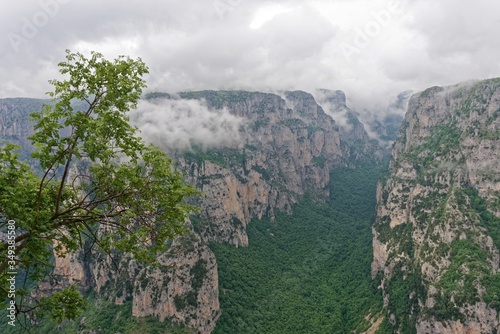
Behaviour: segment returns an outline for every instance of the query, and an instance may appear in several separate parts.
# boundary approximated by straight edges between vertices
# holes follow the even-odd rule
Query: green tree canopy
[[[31,115],[35,125],[35,133],[29,138],[36,149],[31,157],[38,162],[42,172],[36,172],[18,158],[15,145],[5,144],[0,148],[0,230],[3,234],[0,245],[0,272],[2,301],[8,298],[7,280],[14,269],[24,273],[32,283],[44,279],[52,267],[51,260],[55,252],[60,256],[76,250],[89,240],[107,252],[118,251],[131,253],[139,260],[153,261],[156,253],[164,248],[166,240],[183,232],[186,218],[194,208],[183,201],[184,197],[196,194],[196,190],[185,183],[181,174],[174,169],[171,158],[153,146],[147,145],[137,136],[139,130],[129,124],[127,112],[136,107],[145,84],[142,77],[149,70],[141,59],[135,60],[122,56],[112,61],[106,60],[100,53],[92,52],[88,58],[81,54],[67,51],[65,62],[59,63],[60,71],[66,79],[50,81],[54,88],[50,95],[54,101]],[[58,319],[74,317],[77,313],[73,306],[81,301],[72,289],[52,297],[38,301],[53,311],[53,317]],[[9,248],[9,230],[15,224],[15,247]],[[15,312],[26,312],[31,306],[22,305],[17,299]]]

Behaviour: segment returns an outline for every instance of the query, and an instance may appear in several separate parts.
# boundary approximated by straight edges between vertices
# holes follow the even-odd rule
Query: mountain
[[[406,106],[409,91],[401,94],[395,104],[368,124],[362,122],[358,113],[347,106],[343,91],[319,90],[311,94],[300,91],[271,93],[236,91],[204,91],[173,94],[157,93],[148,94],[131,119],[146,136],[172,155],[188,181],[202,191],[202,196],[190,200],[202,210],[187,222],[190,232],[168,243],[168,250],[158,258],[158,267],[144,266],[124,254],[115,254],[112,258],[96,250],[84,248],[73,255],[55,259],[54,278],[41,284],[40,295],[76,282],[92,305],[76,323],[65,323],[57,328],[62,333],[168,332],[177,333],[284,333],[323,332],[382,333],[498,333],[500,329],[500,100],[500,78],[432,88],[412,95],[402,124],[397,112]],[[27,158],[31,149],[26,139],[32,130],[27,115],[45,101],[22,99],[0,99],[0,135],[23,145],[23,156]],[[39,333],[50,333],[55,325],[49,322],[40,324]],[[386,143],[394,141],[388,169]],[[187,137],[180,147],[170,134]],[[186,123],[203,123],[201,127],[177,128]],[[197,108],[212,116],[203,120]]]
[[[374,226],[372,275],[379,281],[384,294],[384,305],[387,310],[386,330],[402,333],[497,333],[500,329],[499,321],[500,303],[500,163],[500,78],[476,82],[471,82],[449,87],[433,87],[412,96],[398,139],[394,143],[389,175],[379,184],[377,217]]]
[[[171,241],[168,251],[160,256],[156,267],[144,266],[124,254],[110,257],[94,249],[83,249],[75,254],[55,259],[54,279],[43,283],[40,289],[41,294],[58,289],[66,284],[78,283],[84,293],[97,303],[105,302],[109,309],[120,304],[138,319],[150,317],[196,330],[201,333],[210,333],[215,327],[220,314],[218,264],[209,243],[227,243],[236,247],[247,247],[249,243],[247,229],[253,219],[274,220],[277,214],[290,213],[304,195],[309,194],[317,201],[327,203],[336,184],[330,178],[335,168],[355,168],[361,161],[380,166],[388,153],[369,137],[356,113],[347,107],[344,92],[324,90],[322,96],[328,103],[328,108],[342,109],[349,115],[348,126],[339,126],[311,94],[301,91],[285,92],[278,94],[238,91],[215,91],[185,92],[174,95],[159,93],[148,95],[144,103],[169,113],[165,105],[174,100],[195,101],[213,112],[224,110],[242,120],[238,141],[233,145],[210,147],[194,144],[188,149],[173,148],[167,141],[160,145],[171,154],[185,173],[187,181],[201,190],[203,194],[195,203],[202,211],[187,224],[191,227],[190,233]],[[0,132],[23,145],[25,157],[31,151],[26,138],[32,131],[27,115],[41,106],[39,101],[20,99],[7,99],[0,102]],[[102,329],[103,322],[93,321],[100,315],[91,313],[81,319],[78,327],[66,327],[67,332]]]

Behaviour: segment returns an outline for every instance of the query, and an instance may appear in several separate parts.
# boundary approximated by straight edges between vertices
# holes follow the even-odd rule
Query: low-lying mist
[[[155,99],[153,100],[141,100],[136,110],[130,113],[131,123],[139,128],[140,134],[144,140],[165,149],[175,149],[188,150],[195,146],[204,148],[225,147],[236,147],[242,142],[242,131],[245,119],[231,114],[227,109],[215,110],[207,107],[205,101],[195,100],[171,99]]]

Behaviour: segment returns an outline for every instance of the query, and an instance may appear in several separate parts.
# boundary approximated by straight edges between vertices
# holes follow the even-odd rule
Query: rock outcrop
[[[211,250],[194,234],[190,234],[175,241],[171,248],[158,259],[159,266],[154,268],[147,267],[142,269],[135,275],[125,280],[134,282],[132,315],[137,317],[154,316],[163,321],[167,318],[195,329],[202,333],[209,333],[213,330],[220,315],[218,293],[218,277],[216,259]]]
[[[500,79],[493,79],[447,87],[433,87],[412,97],[398,140],[394,143],[389,178],[383,182],[379,191],[377,219],[374,228],[372,275],[380,280],[389,321],[398,333],[500,333],[500,285],[500,229],[499,199],[500,194]]]
[[[249,243],[245,228],[252,218],[273,217],[276,211],[289,211],[300,195],[310,191],[322,197],[329,196],[328,186],[331,166],[344,163],[344,154],[341,149],[341,137],[334,120],[323,111],[310,94],[303,92],[286,92],[283,97],[274,94],[239,92],[219,92],[207,91],[185,93],[181,95],[185,98],[204,99],[211,108],[227,108],[231,113],[244,118],[246,126],[240,148],[222,148],[181,152],[173,152],[191,183],[196,185],[204,194],[199,205],[202,209],[200,217],[202,224],[197,224],[200,228],[199,233],[204,241],[228,242],[237,246],[245,246]]]

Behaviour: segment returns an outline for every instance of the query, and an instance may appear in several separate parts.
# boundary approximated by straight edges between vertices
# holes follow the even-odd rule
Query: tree
[[[48,94],[54,101],[30,116],[35,123],[35,133],[29,137],[36,150],[30,155],[39,165],[41,172],[32,170],[26,163],[19,160],[16,146],[7,144],[0,148],[0,230],[3,234],[0,245],[0,272],[2,301],[10,298],[8,280],[14,272],[22,273],[28,282],[40,282],[51,271],[54,252],[59,256],[75,251],[89,242],[102,248],[105,252],[116,251],[129,253],[141,261],[153,261],[156,253],[164,249],[166,240],[183,232],[186,218],[195,209],[183,200],[197,191],[185,183],[181,174],[174,169],[171,158],[153,146],[147,145],[137,136],[139,130],[129,124],[127,112],[136,107],[145,85],[142,76],[149,71],[141,59],[133,60],[122,55],[113,61],[106,60],[100,53],[92,52],[89,58],[79,53],[71,53],[68,49],[65,62],[59,63],[60,71],[66,79],[49,81],[55,89]],[[23,304],[19,295],[29,291],[19,291],[15,304],[15,313],[39,309],[50,310],[54,319],[74,318],[79,314],[74,305],[82,302],[81,296],[71,287],[51,297],[38,300],[36,306]]]

